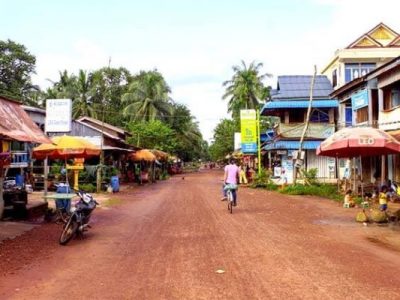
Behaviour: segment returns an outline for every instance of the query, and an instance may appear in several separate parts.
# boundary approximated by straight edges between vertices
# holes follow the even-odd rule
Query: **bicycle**
[[[236,190],[237,189],[237,185],[233,184],[226,184],[224,188],[226,191],[227,200],[228,204],[228,211],[230,211],[231,215],[233,212],[233,208],[234,200],[232,190]]]

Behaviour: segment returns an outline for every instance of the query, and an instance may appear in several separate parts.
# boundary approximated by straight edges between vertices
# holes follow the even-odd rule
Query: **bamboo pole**
[[[307,130],[308,130],[311,112],[312,110],[313,92],[317,70],[316,65],[314,65],[314,73],[311,82],[309,103],[306,118],[305,123],[299,145],[299,149],[297,155],[296,159],[295,157],[294,170],[293,168],[294,174],[293,183],[296,184],[298,174],[300,170],[300,166],[299,162],[301,161],[301,157],[302,147]]]

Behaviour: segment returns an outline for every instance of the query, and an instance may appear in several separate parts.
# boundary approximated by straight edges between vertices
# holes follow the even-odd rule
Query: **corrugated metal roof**
[[[293,99],[298,98],[308,98],[310,94],[310,91],[312,76],[306,75],[296,75],[292,76],[278,76],[278,84],[276,90],[272,90],[271,95],[272,99],[287,99],[289,98]],[[317,75],[315,79],[314,87],[313,92],[313,96],[316,98],[322,97],[329,98],[329,95],[332,91],[332,86],[329,80],[326,76],[322,75]]]
[[[281,141],[276,141],[276,142],[265,145],[264,149],[267,150],[297,150],[299,149],[300,141],[291,141],[279,140]],[[317,149],[318,147],[322,141],[304,141],[303,144],[302,149],[307,150]]]
[[[0,97],[0,137],[3,136],[14,140],[23,142],[42,143],[52,143],[32,120],[28,115],[23,109],[19,103],[12,100],[7,99],[3,97]]]
[[[261,111],[261,114],[268,110],[280,109],[283,108],[308,108],[309,104],[309,100],[288,100],[284,101],[271,101],[266,103],[263,107]],[[338,101],[336,100],[331,100],[325,99],[327,100],[316,100],[312,101],[312,107],[315,108],[337,108],[338,106]]]

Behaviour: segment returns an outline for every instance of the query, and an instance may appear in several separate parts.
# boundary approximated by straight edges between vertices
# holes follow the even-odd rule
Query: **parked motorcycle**
[[[76,235],[83,237],[83,233],[88,229],[85,228],[90,228],[89,222],[91,214],[96,207],[99,203],[89,194],[82,191],[78,191],[77,194],[80,199],[76,203],[70,210],[70,214],[64,226],[63,225],[63,230],[59,239],[59,243],[62,245],[65,245]]]

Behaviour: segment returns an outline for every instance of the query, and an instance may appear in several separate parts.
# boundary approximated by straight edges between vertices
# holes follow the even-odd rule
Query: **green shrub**
[[[96,192],[96,186],[90,183],[86,184],[81,184],[79,185],[79,189],[84,191],[85,192],[91,193]]]
[[[256,173],[253,181],[251,185],[251,187],[256,188],[265,188],[271,190],[276,190],[278,187],[274,184],[272,183],[270,179],[271,175],[271,172],[263,168],[262,168],[260,172],[261,173]]]
[[[318,169],[316,168],[312,168],[308,170],[303,169],[302,171],[304,176],[306,180],[309,184],[313,185],[317,184],[317,179]]]
[[[338,193],[337,190],[337,186],[335,185],[324,184],[318,185],[302,185],[298,184],[296,185],[289,185],[283,188],[283,189],[279,191],[284,194],[295,195],[310,195],[323,197],[336,200],[343,200],[343,196]]]

